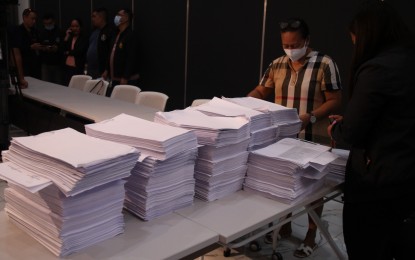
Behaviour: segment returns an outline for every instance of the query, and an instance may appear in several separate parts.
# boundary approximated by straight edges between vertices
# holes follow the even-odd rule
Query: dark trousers
[[[385,260],[401,260],[414,259],[413,250],[415,243],[415,218],[414,203],[412,199],[408,198],[404,198],[401,200],[382,200],[381,202],[359,203],[351,203],[345,202],[343,210],[343,232],[349,260],[353,260],[360,259],[364,260],[368,259]]]
[[[73,75],[79,75],[84,74],[83,69],[81,68],[73,67],[65,65],[64,64],[64,69],[63,84],[66,86],[68,86],[71,79]]]

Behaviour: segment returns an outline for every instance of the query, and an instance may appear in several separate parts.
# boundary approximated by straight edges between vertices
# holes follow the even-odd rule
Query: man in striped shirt
[[[282,47],[287,54],[276,59],[270,64],[258,86],[247,95],[249,96],[264,99],[275,91],[275,103],[288,107],[296,108],[303,123],[301,136],[307,140],[328,145],[330,144],[330,139],[327,134],[328,118],[329,115],[336,112],[341,107],[341,88],[340,77],[337,66],[331,58],[317,51],[312,50],[309,46],[309,30],[307,24],[301,19],[294,18],[280,23],[281,29]]]
[[[308,27],[304,20],[297,18],[292,18],[280,23],[282,46],[286,54],[276,59],[270,64],[258,86],[247,95],[264,100],[274,92],[275,94],[275,103],[288,107],[297,109],[300,118],[302,122],[302,128],[300,134],[300,138],[326,145],[330,145],[330,139],[327,133],[327,128],[329,124],[328,116],[337,112],[341,105],[341,88],[340,78],[337,66],[331,58],[317,51],[312,50],[309,46],[310,40]],[[317,246],[315,239],[317,227],[309,215],[309,228],[306,236],[303,242],[300,246],[293,254],[299,258],[309,256]],[[289,223],[283,226],[280,232],[281,237],[287,236],[291,234],[291,227]],[[324,206],[322,205],[314,210],[320,217]]]

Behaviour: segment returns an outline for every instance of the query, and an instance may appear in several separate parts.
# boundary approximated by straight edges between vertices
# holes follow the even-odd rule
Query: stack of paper
[[[350,150],[336,149],[332,149],[332,153],[338,155],[338,158],[328,164],[326,171],[328,172],[327,177],[327,182],[336,184],[343,183],[345,178],[345,174],[346,166],[349,155]]]
[[[4,161],[10,161],[27,171],[32,173],[49,179],[59,187],[66,196],[72,196],[106,183],[121,179],[129,176],[131,170],[134,166],[139,154],[135,148],[125,145],[102,140],[85,135],[70,128],[44,133],[35,136],[19,137],[12,140],[8,151],[2,153]]]
[[[338,157],[329,151],[330,147],[328,147],[296,139],[289,138],[285,138],[272,145],[251,152],[249,156],[247,175],[244,186],[245,190],[252,191],[263,195],[286,203],[290,203],[294,202],[318,188],[324,184],[324,176],[328,173],[325,170],[328,164]]]
[[[14,138],[8,151],[3,152],[3,158],[7,162],[0,164],[0,177],[8,181],[10,187],[5,190],[6,205],[5,209],[11,221],[46,247],[57,256],[65,256],[99,242],[117,235],[124,231],[124,222],[122,211],[125,194],[123,178],[127,178],[139,155],[138,151],[132,147],[87,136],[71,129],[65,129],[34,136]]]
[[[149,220],[166,214],[178,209],[191,205],[193,201],[195,190],[194,170],[198,144],[196,136],[192,131],[148,121],[128,115],[122,114],[109,120],[85,126],[87,134],[108,140],[112,140],[133,146],[141,151],[141,157],[131,172],[131,177],[127,178],[125,207],[143,220]]]
[[[90,136],[125,144],[138,148],[143,156],[152,156],[161,160],[172,157],[172,156],[185,150],[194,149],[197,142],[195,135],[191,132],[181,128],[162,125],[125,114],[120,114],[114,118],[94,124],[85,125],[86,134]]]
[[[156,121],[166,124],[184,127],[195,132],[199,143],[204,145],[199,150],[195,168],[196,190],[196,197],[206,201],[212,201],[225,196],[241,189],[246,171],[246,165],[248,154],[247,149],[250,141],[249,124],[249,120],[245,117],[225,117],[209,116],[196,110],[188,109],[180,111],[178,110],[170,112],[158,112],[155,117]]]
[[[223,146],[229,144],[237,143],[248,138],[250,134],[249,121],[246,117],[237,117],[227,118],[223,117],[209,116],[199,111],[194,110],[191,108],[187,108],[183,110],[176,110],[169,112],[158,112],[155,114],[154,121],[159,123],[183,128],[194,131],[197,137],[198,143],[202,145],[215,145],[219,144]]]
[[[215,97],[208,102],[193,108],[192,109],[200,111],[208,115],[217,116],[232,117],[239,116],[243,116],[247,117],[250,121],[250,129],[251,137],[249,146],[249,150],[257,149],[268,145],[276,141],[279,129],[277,125],[271,125],[271,117],[270,113],[265,113],[243,106],[228,101],[226,100]]]
[[[271,113],[272,124],[279,126],[279,139],[287,137],[294,137],[300,132],[301,128],[301,121],[299,118],[297,110],[294,108],[288,108],[274,103],[259,99],[251,97],[241,97],[237,98],[222,98],[224,99],[237,104],[265,113]]]

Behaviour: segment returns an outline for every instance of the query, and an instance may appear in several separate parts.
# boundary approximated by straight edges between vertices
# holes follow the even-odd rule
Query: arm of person
[[[20,88],[23,89],[28,87],[28,83],[24,78],[24,72],[23,68],[22,59],[21,53],[19,48],[13,48],[12,50],[14,57],[15,64],[17,72],[17,74],[19,85]]]
[[[343,93],[339,90],[336,90],[332,91],[324,91],[324,93],[326,101],[319,107],[309,112],[312,112],[318,121],[319,120],[323,120],[327,119],[328,121],[328,116],[334,113],[338,112],[341,106],[342,94]],[[303,124],[303,129],[310,123],[311,113],[308,113],[300,115],[300,119],[302,120]]]
[[[358,146],[364,145],[376,127],[374,125],[380,123],[386,111],[390,110],[391,105],[388,105],[388,97],[393,96],[393,91],[396,90],[396,80],[393,78],[389,78],[389,69],[382,66],[368,64],[366,68],[361,68],[353,90],[353,95],[349,102],[341,123],[336,123],[331,132],[334,139],[351,145]]]
[[[256,87],[250,92],[249,92],[247,96],[250,97],[252,97],[260,99],[265,99],[270,95],[272,94],[274,90],[272,88],[268,88],[261,85],[259,85]]]
[[[131,30],[124,40],[124,46],[126,54],[125,58],[125,67],[121,77],[120,84],[127,84],[127,83],[131,76],[132,76],[137,73],[137,70],[136,65],[138,57],[137,56],[138,51],[137,48],[137,36],[134,31],[133,33]]]

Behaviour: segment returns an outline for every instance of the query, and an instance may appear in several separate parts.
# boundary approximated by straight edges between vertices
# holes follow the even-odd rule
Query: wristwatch
[[[310,114],[310,123],[314,124],[315,122],[316,124],[317,119],[315,115],[314,116],[313,112],[308,113]]]

